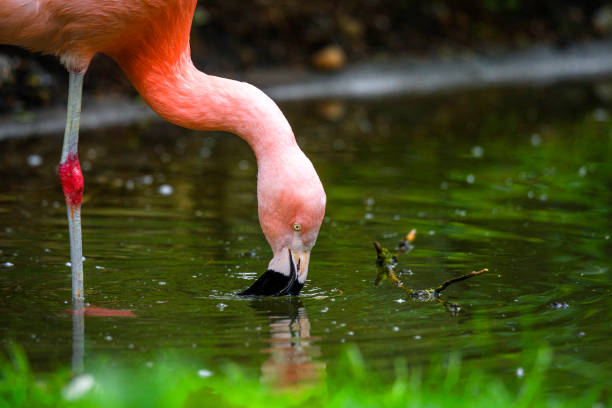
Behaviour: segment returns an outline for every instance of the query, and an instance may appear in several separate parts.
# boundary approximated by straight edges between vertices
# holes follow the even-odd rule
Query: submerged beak
[[[241,296],[272,296],[295,295],[299,294],[303,286],[307,276],[310,251],[293,251],[289,248],[284,248],[271,260],[267,271],[261,276],[248,289],[238,294]]]

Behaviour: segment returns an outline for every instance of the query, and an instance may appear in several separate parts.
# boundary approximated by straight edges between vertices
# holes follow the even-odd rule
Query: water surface
[[[97,307],[133,310],[136,317],[85,317],[85,365],[96,354],[106,353],[118,361],[146,364],[161,350],[173,348],[195,360],[207,361],[210,369],[227,360],[261,372],[262,377],[309,378],[331,366],[345,343],[357,343],[370,367],[388,371],[399,356],[415,366],[457,350],[468,363],[493,369],[509,378],[516,378],[524,351],[541,342],[554,347],[553,367],[560,389],[576,390],[609,373],[612,239],[612,131],[608,88],[601,84],[580,84],[547,89],[505,89],[364,102],[332,102],[294,103],[283,106],[301,145],[316,166],[328,194],[327,214],[309,267],[309,279],[300,297],[251,300],[235,296],[265,270],[271,254],[257,221],[254,157],[247,144],[233,135],[193,132],[157,121],[81,134],[80,152],[86,182],[83,215],[86,300]],[[69,249],[63,198],[55,170],[61,147],[60,136],[0,142],[0,342],[16,341],[25,347],[35,369],[43,370],[69,364],[72,352],[72,318],[66,311],[70,305]],[[462,306],[455,316],[435,302],[417,303],[389,283],[375,287],[374,239],[391,248],[413,227],[419,231],[413,252],[400,258],[399,272],[405,285],[416,289],[432,287],[451,277],[486,267],[490,273],[449,287],[443,297]]]

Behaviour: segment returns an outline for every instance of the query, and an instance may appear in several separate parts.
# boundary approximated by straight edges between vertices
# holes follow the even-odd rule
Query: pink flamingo
[[[235,133],[248,142],[256,155],[258,167],[257,187],[259,223],[274,255],[266,271],[243,295],[273,295],[298,294],[306,279],[310,254],[316,240],[325,211],[326,195],[314,167],[297,145],[291,127],[275,103],[258,89],[249,84],[204,74],[195,68],[190,57],[189,36],[196,0],[1,0],[0,5],[0,43],[21,46],[33,51],[57,55],[69,72],[69,90],[66,127],[58,172],[66,200],[69,228],[72,271],[72,297],[75,305],[82,305],[84,300],[81,230],[81,203],[84,184],[77,153],[83,78],[94,53],[104,53],[115,60],[150,107],[162,117],[177,125],[196,130],[221,130]]]

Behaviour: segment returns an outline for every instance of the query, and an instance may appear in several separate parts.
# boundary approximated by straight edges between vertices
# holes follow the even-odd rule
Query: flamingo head
[[[297,295],[304,285],[307,275],[311,249],[315,244],[325,212],[326,196],[319,178],[310,160],[298,148],[281,155],[273,155],[274,159],[269,162],[260,160],[258,174],[258,209],[260,223],[265,236],[272,249],[274,256],[270,262],[267,271],[253,284],[239,295],[265,296]]]

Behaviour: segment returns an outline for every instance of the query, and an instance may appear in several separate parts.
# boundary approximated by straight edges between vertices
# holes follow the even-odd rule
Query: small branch
[[[377,258],[376,262],[377,268],[377,276],[374,284],[379,285],[381,281],[388,279],[394,283],[397,287],[409,293],[412,298],[418,301],[428,301],[435,300],[444,306],[451,314],[456,315],[461,311],[461,307],[455,303],[449,302],[439,297],[440,293],[453,283],[459,282],[488,272],[486,268],[478,271],[474,271],[468,274],[444,281],[443,283],[436,288],[432,288],[420,290],[416,290],[405,287],[402,281],[396,276],[395,271],[398,261],[396,256],[392,254],[389,250],[383,247],[377,242],[372,242],[377,254]],[[412,244],[416,235],[416,230],[413,229],[410,233],[406,235],[397,247],[399,254],[404,254],[411,251],[413,247]]]
[[[479,271],[474,271],[470,273],[456,278],[450,279],[444,282],[435,289],[434,288],[434,292],[439,294],[442,291],[452,284],[461,281],[468,279],[472,277],[480,275],[489,271],[486,268]]]

